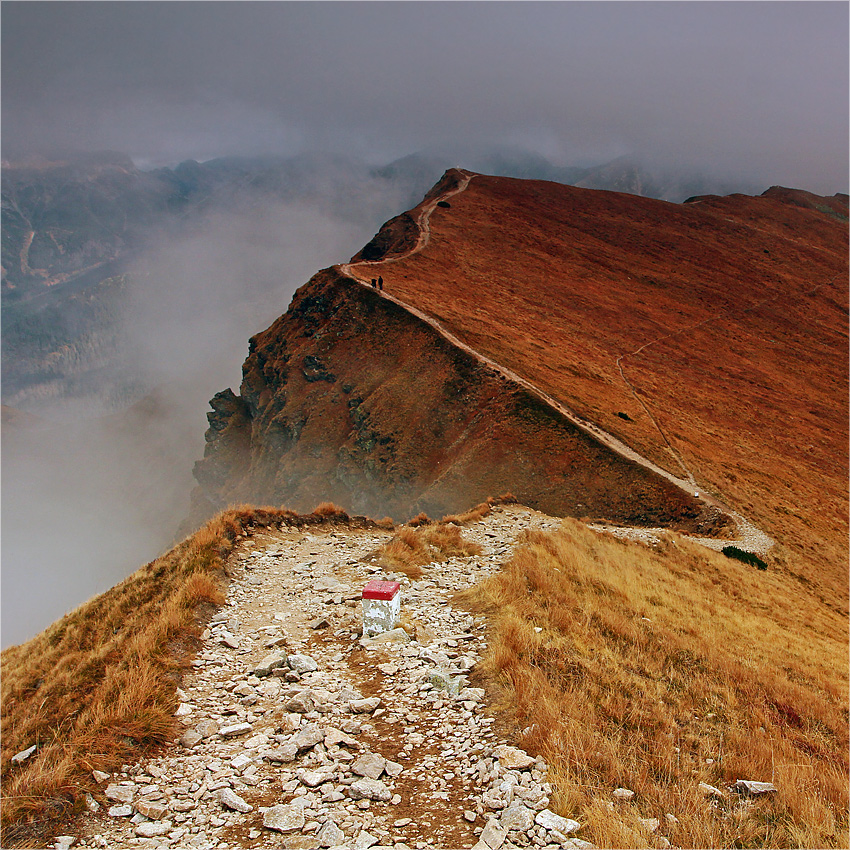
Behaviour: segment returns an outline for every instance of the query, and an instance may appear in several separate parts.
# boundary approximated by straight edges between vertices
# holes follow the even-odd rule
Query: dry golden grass
[[[443,523],[453,523],[457,525],[465,525],[476,522],[491,513],[493,507],[506,504],[516,504],[517,500],[512,494],[508,493],[496,498],[490,497],[485,501],[466,511],[460,514],[455,514],[444,516],[442,520]]]
[[[379,563],[388,570],[402,573],[413,579],[418,579],[423,575],[422,566],[434,562],[441,562],[453,557],[463,557],[482,553],[481,547],[463,538],[460,529],[456,524],[436,524],[401,527],[394,536],[378,553]]]
[[[42,842],[79,809],[85,792],[94,788],[91,770],[113,771],[126,761],[142,756],[174,738],[177,683],[199,645],[199,633],[214,609],[222,603],[227,580],[226,558],[241,536],[282,521],[299,526],[346,523],[375,528],[373,521],[350,517],[335,506],[325,504],[306,517],[284,510],[241,506],[223,512],[163,556],[141,568],[118,585],[76,609],[25,644],[2,651],[2,847],[27,846]],[[21,765],[12,764],[11,757],[35,743],[39,750]]]
[[[661,830],[674,845],[685,847],[847,847],[848,797],[847,631],[845,619],[800,593],[792,579],[775,572],[762,572],[671,535],[656,551],[595,534],[574,520],[566,520],[558,535],[533,533],[505,569],[460,597],[467,605],[492,613],[493,634],[481,669],[496,693],[496,705],[516,723],[522,745],[547,757],[555,776],[557,809],[585,824],[582,836],[602,847],[654,847],[638,817],[658,817]],[[723,788],[740,778],[776,782],[778,794],[743,805],[734,794],[716,803],[703,798],[696,787],[701,781]],[[637,792],[633,804],[610,811],[611,792],[620,785]]]

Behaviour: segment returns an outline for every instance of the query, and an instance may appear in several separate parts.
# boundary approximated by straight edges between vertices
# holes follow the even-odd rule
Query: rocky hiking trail
[[[357,273],[359,268],[386,267],[424,249],[430,240],[430,216],[441,202],[464,191],[476,174],[456,169],[461,176],[460,183],[419,206],[416,222],[419,228],[417,243],[403,255],[382,259],[340,264],[336,267],[341,273],[383,298],[389,300],[427,324],[454,346],[466,352],[497,373],[522,387],[566,419],[621,456],[659,475],[708,506],[728,515],[736,522],[737,538],[720,540],[716,538],[689,536],[694,542],[719,551],[723,546],[734,544],[740,549],[761,555],[766,554],[773,546],[775,541],[753,523],[721,501],[699,488],[693,475],[673,448],[656,419],[625,376],[621,363],[624,357],[637,355],[642,349],[617,358],[616,364],[626,384],[639,401],[655,424],[672,456],[687,474],[686,478],[678,477],[644,457],[613,435],[575,412],[515,372],[472,348],[444,327],[437,319],[383,290],[373,289],[371,282]],[[646,541],[646,529],[635,527],[618,529],[622,537]],[[655,344],[656,340],[645,344],[642,348]],[[609,526],[596,526],[607,530]]]
[[[227,565],[231,578],[226,601],[202,635],[202,647],[181,685],[177,715],[184,731],[162,754],[110,774],[95,773],[102,792],[99,803],[91,795],[75,836],[59,837],[56,847],[293,848],[467,848],[507,850],[514,847],[589,848],[578,823],[552,812],[546,764],[500,738],[496,719],[488,710],[485,691],[472,685],[469,673],[487,646],[485,621],[453,606],[451,596],[500,568],[527,529],[556,530],[561,521],[522,506],[500,506],[463,532],[482,547],[482,554],[430,565],[418,581],[377,567],[375,552],[391,538],[391,532],[330,525],[306,533],[285,524],[242,539]],[[401,581],[402,619],[415,638],[401,627],[368,640],[360,637],[362,588],[373,578]]]

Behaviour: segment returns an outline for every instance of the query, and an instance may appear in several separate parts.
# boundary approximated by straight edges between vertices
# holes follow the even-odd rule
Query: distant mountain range
[[[767,187],[737,182],[658,174],[625,157],[591,168],[555,166],[542,156],[512,149],[466,155],[460,163],[447,154],[418,152],[377,168],[360,161],[330,154],[305,154],[293,157],[226,157],[200,163],[189,159],[172,168],[142,171],[123,153],[75,155],[59,161],[4,162],[2,193],[3,224],[2,245],[2,295],[20,299],[79,276],[154,241],[161,233],[181,227],[208,210],[242,208],[262,197],[281,200],[319,202],[339,215],[356,216],[362,212],[351,201],[371,182],[378,191],[393,189],[404,206],[412,206],[448,167],[459,166],[494,175],[537,179],[677,201],[696,194],[754,193]]]

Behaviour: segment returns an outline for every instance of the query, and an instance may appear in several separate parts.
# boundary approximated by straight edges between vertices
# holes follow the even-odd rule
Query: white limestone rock
[[[494,755],[499,761],[502,767],[513,770],[523,770],[532,766],[535,762],[534,758],[520,749],[506,745],[502,745],[495,748]]]
[[[237,794],[230,788],[221,788],[216,793],[216,798],[223,807],[237,812],[246,813],[253,811],[253,807]]]
[[[352,799],[357,800],[366,799],[383,802],[388,802],[392,799],[392,794],[388,787],[381,781],[366,777],[362,777],[352,783],[349,787],[349,793]]]
[[[154,838],[166,835],[172,830],[172,823],[168,821],[160,823],[150,821],[137,825],[134,831],[136,835],[142,838]]]
[[[281,804],[269,808],[263,815],[263,826],[269,829],[284,833],[302,830],[306,822],[303,807],[297,805]]]
[[[316,837],[320,847],[327,848],[338,846],[344,844],[345,840],[345,836],[343,832],[333,820],[329,819],[324,824],[319,831]]]
[[[119,803],[132,803],[137,787],[136,785],[109,784],[104,792],[105,796],[110,800]]]
[[[734,791],[745,796],[760,796],[765,794],[776,793],[778,789],[773,783],[738,779],[732,787]]]
[[[383,774],[386,764],[386,760],[383,756],[373,753],[365,753],[355,760],[351,765],[351,771],[355,774],[377,780]]]
[[[252,730],[252,724],[245,722],[224,726],[219,729],[218,734],[223,738],[228,738],[237,737],[246,734]]]
[[[577,821],[560,816],[548,809],[544,809],[536,814],[535,819],[535,823],[548,831],[555,830],[565,835],[578,830],[581,826]]]
[[[300,674],[316,671],[318,670],[318,663],[310,656],[302,654],[295,654],[288,657],[288,662],[290,669]]]
[[[480,842],[484,843],[491,850],[500,850],[507,836],[507,831],[503,829],[495,819],[490,819],[484,828],[480,836]]]

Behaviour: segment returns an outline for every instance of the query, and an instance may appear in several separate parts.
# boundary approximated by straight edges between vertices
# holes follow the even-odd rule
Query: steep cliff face
[[[227,390],[213,398],[205,458],[196,465],[197,498],[213,509],[241,500],[310,509],[327,498],[356,513],[407,519],[422,510],[434,516],[464,508],[486,497],[511,491],[524,503],[560,515],[601,516],[623,521],[693,527],[706,520],[696,502],[666,480],[618,456],[526,391],[451,343],[423,321],[331,268],[318,274],[296,294],[288,312],[251,342],[240,397]]]

